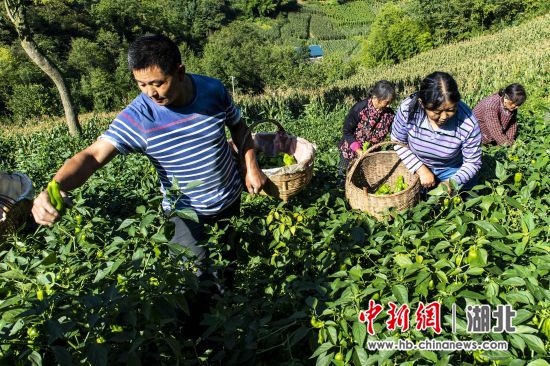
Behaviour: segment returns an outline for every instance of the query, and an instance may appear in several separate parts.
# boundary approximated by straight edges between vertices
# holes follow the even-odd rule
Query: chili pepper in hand
[[[60,191],[59,183],[57,181],[53,180],[52,181],[48,183],[47,189],[51,203],[58,212],[62,213],[64,209],[64,202],[62,197]]]

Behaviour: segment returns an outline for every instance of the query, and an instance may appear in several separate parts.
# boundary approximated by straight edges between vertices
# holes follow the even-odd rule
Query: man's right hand
[[[42,225],[48,226],[52,226],[55,221],[59,220],[61,216],[59,213],[51,203],[48,192],[45,190],[37,196],[33,202],[32,213],[36,223]],[[66,192],[60,190],[60,193],[63,199],[65,207],[69,208],[73,206],[73,202],[68,196]]]
[[[60,218],[60,215],[52,205],[47,191],[44,190],[35,198],[33,203],[32,212],[34,218],[37,224],[48,226],[52,226],[54,222]],[[61,192],[63,196],[66,196],[65,192]]]
[[[434,175],[429,168],[424,165],[423,165],[417,170],[418,176],[419,174],[421,185],[425,188],[430,188],[434,186],[435,184],[435,177]]]
[[[92,144],[65,162],[53,178],[62,184],[62,186],[66,191],[70,191],[80,186],[97,170],[106,164],[116,156],[118,152],[114,145],[107,141],[103,140],[97,140]],[[41,225],[51,226],[54,222],[60,218],[59,214],[51,204],[47,191],[42,191],[35,199],[33,203],[32,213],[36,222]],[[67,207],[71,207],[72,203],[68,197],[65,191],[59,191]]]

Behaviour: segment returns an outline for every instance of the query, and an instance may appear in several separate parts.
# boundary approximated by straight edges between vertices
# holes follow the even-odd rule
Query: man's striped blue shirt
[[[200,75],[188,74],[193,82],[195,94],[191,103],[177,108],[159,106],[143,93],[137,97],[117,116],[108,129],[100,138],[111,142],[121,154],[136,153],[144,153],[156,168],[161,182],[161,191],[165,197],[162,205],[165,210],[171,209],[171,202],[167,194],[174,178],[178,181],[181,194],[175,203],[176,209],[191,208],[201,215],[214,215],[226,208],[239,198],[242,190],[239,173],[226,139],[225,125],[230,126],[237,124],[241,115],[220,80]],[[202,181],[201,185],[189,190],[184,189],[187,184],[195,181]]]

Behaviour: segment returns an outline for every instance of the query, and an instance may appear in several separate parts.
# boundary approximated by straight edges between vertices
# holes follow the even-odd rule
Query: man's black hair
[[[176,71],[181,62],[181,55],[176,43],[164,35],[156,34],[147,34],[136,39],[130,46],[128,52],[128,64],[130,71],[137,70],[141,70],[156,66],[160,68],[163,73],[167,74],[171,74]]]

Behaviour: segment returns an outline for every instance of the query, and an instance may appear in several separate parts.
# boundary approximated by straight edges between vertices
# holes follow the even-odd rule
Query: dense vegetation
[[[522,115],[522,134],[513,149],[491,148],[485,150],[482,184],[475,190],[479,197],[464,203],[460,201],[444,208],[444,196],[433,195],[413,209],[394,215],[391,221],[378,222],[360,212],[349,211],[336,178],[337,151],[333,147],[346,111],[344,106],[328,112],[320,103],[310,103],[300,117],[283,121],[287,129],[319,145],[314,179],[306,190],[285,204],[263,197],[244,196],[242,217],[229,222],[241,236],[237,260],[236,288],[212,299],[210,308],[192,306],[208,283],[198,283],[179,248],[166,242],[171,232],[160,210],[157,177],[147,160],[139,156],[118,157],[73,194],[76,205],[52,228],[31,228],[6,238],[0,248],[1,359],[4,364],[70,364],[86,361],[94,365],[117,364],[174,364],[179,361],[232,365],[308,364],[312,354],[319,365],[327,365],[340,352],[350,364],[411,364],[467,365],[484,357],[504,365],[525,365],[527,361],[546,358],[550,345],[550,335],[538,328],[550,309],[550,251],[549,244],[549,123]],[[89,143],[108,125],[110,119],[94,119],[85,127],[83,139],[68,138],[65,127],[25,136],[3,137],[0,169],[30,174],[37,188],[43,187],[65,159]],[[365,337],[365,327],[357,322],[358,310],[366,308],[371,297],[386,306],[389,301],[415,306],[420,301],[442,301],[442,332],[388,332],[383,329],[384,316],[376,322],[377,335]],[[373,352],[364,350],[366,339],[407,339],[415,341],[429,338],[444,340],[508,340],[511,349],[505,352]],[[511,304],[518,313],[515,322],[517,334],[466,334],[464,307],[471,303]],[[217,269],[226,267],[229,249],[220,239],[225,230],[225,223],[211,229],[211,261]],[[453,302],[459,307],[457,334],[451,334],[449,316]],[[514,184],[513,175],[523,172],[520,184]],[[199,318],[205,325],[196,329]]]

